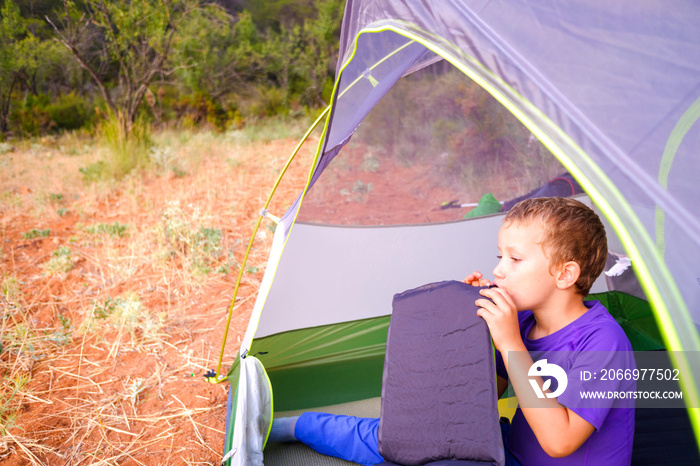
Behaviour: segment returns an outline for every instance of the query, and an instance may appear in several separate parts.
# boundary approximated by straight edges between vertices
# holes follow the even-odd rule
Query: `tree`
[[[18,6],[11,0],[5,0],[0,11],[0,134],[4,134],[8,131],[9,117],[12,95],[19,85],[22,68],[20,51],[21,45],[27,34]]]
[[[222,9],[200,0],[85,0],[81,12],[71,0],[63,0],[65,11],[60,29],[50,18],[46,18],[53,27],[59,40],[70,52],[83,69],[87,71],[95,82],[112,114],[116,117],[124,135],[128,135],[136,119],[139,106],[149,91],[149,86],[156,78],[169,76],[187,64],[174,64],[169,61],[174,41],[182,31],[184,23],[195,13],[202,14],[209,12],[218,14]],[[90,54],[96,50],[82,40],[89,33],[99,34],[103,46],[99,60],[91,59]],[[107,62],[116,67],[118,76],[114,92],[110,92],[107,76],[98,68],[99,64]]]
[[[175,62],[188,65],[181,68],[177,73],[183,84],[195,92],[202,92],[216,100],[246,86],[251,79],[250,72],[254,73],[252,79],[257,79],[256,73],[260,73],[260,68],[252,63],[260,62],[260,54],[255,48],[257,33],[248,13],[244,12],[236,19],[223,12],[219,14],[194,14],[183,28],[183,34],[175,41],[173,57]],[[253,70],[245,71],[246,61],[252,66]]]
[[[314,14],[297,23],[286,21],[282,22],[275,28],[269,28],[266,32],[266,40],[263,45],[261,51],[267,76],[274,76],[274,83],[283,90],[285,105],[289,105],[293,97],[300,98],[302,103],[311,107],[323,107],[327,105],[325,92],[328,84],[333,83],[338,51],[338,39],[343,0],[316,0],[313,5],[315,10]]]
[[[327,84],[333,82],[335,69],[338,53],[338,38],[343,10],[343,0],[315,0],[315,6],[318,14],[315,18],[307,19],[303,24],[301,34],[303,41],[303,46],[298,49],[295,61],[298,67],[297,74],[308,76],[309,84],[303,96],[308,105],[318,105],[326,107],[327,103],[324,99],[324,93]]]

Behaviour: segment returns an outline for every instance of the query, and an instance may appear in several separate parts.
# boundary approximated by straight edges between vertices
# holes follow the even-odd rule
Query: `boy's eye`
[[[512,257],[511,256],[511,260],[514,262],[519,262],[521,259],[520,258]]]
[[[501,255],[497,255],[497,257],[496,255],[497,259],[501,260],[503,256]]]

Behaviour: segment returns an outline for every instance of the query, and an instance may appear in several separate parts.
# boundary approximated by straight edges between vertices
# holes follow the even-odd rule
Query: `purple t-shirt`
[[[595,383],[602,384],[593,374],[601,374],[601,369],[635,369],[635,363],[631,345],[625,333],[603,305],[596,301],[584,301],[589,310],[576,320],[557,332],[532,341],[528,336],[535,323],[535,319],[531,311],[520,312],[518,317],[523,342],[535,361],[545,359],[562,367],[568,378],[568,386],[556,400],[596,427],[594,432],[575,452],[565,458],[552,458],[543,451],[520,409],[516,410],[506,442],[506,447],[523,466],[572,465],[630,465],[634,431],[634,401],[620,399],[603,399],[592,401],[581,396],[581,392],[598,388]],[[605,381],[604,391],[630,391],[635,389],[635,382],[622,379],[618,381]],[[507,378],[502,356],[496,353],[497,375]],[[554,392],[556,388],[555,381],[549,391]]]

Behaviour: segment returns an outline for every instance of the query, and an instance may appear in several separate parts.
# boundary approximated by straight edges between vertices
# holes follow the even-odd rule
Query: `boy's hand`
[[[526,351],[520,332],[517,309],[512,298],[504,289],[498,288],[489,288],[480,290],[480,294],[488,299],[481,298],[476,300],[475,303],[479,308],[477,314],[485,320],[489,328],[494,345],[504,356],[509,351]]]
[[[478,271],[475,271],[472,273],[463,280],[464,283],[469,284],[476,287],[481,286],[490,286],[491,282],[487,279],[484,279],[482,273]]]

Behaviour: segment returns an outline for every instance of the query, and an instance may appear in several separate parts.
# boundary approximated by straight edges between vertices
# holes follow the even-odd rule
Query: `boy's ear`
[[[577,262],[573,261],[567,261],[559,268],[559,272],[556,278],[557,287],[561,289],[567,289],[574,286],[580,275],[581,271],[580,266]]]

